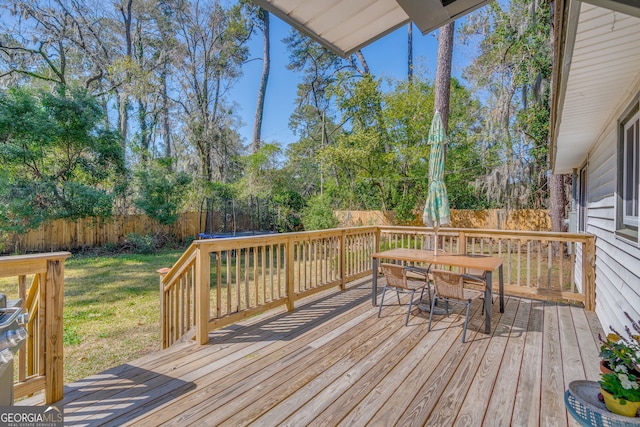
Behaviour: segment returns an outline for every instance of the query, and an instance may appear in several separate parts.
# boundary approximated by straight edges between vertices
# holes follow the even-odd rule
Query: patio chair
[[[428,280],[428,276],[425,272],[424,279],[407,278],[407,272],[409,268],[399,265],[387,263],[382,263],[381,269],[385,278],[385,284],[383,291],[378,313],[378,317],[380,317],[382,308],[384,304],[385,295],[388,288],[394,288],[396,292],[398,300],[398,304],[401,305],[400,297],[400,293],[410,293],[410,298],[409,305],[405,321],[405,326],[408,326],[409,317],[413,306],[413,302],[416,291],[421,290],[420,299],[423,295],[424,289],[429,287]],[[429,290],[429,297],[431,301],[431,294]]]
[[[465,270],[464,284],[471,284],[473,289],[484,290],[486,283],[486,271],[477,269],[469,268]]]
[[[465,285],[469,285],[471,289],[482,291],[484,291],[486,284],[486,271],[477,269],[466,269],[463,275],[463,281]],[[449,254],[449,252],[439,249],[438,250],[438,255],[444,255]],[[433,269],[437,266],[431,265],[430,268]],[[430,280],[433,282],[433,279]]]
[[[430,331],[435,304],[438,299],[444,299],[447,303],[450,301],[454,303],[462,303],[466,304],[466,312],[462,338],[462,342],[465,342],[466,333],[468,322],[471,303],[476,299],[483,299],[483,292],[464,288],[464,280],[466,275],[456,272],[441,270],[432,270],[431,273],[433,277],[434,285],[434,292],[429,319],[428,331]]]

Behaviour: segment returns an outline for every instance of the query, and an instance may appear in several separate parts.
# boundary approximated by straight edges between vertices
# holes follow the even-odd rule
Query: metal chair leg
[[[463,331],[462,341],[464,344],[465,340],[466,334],[469,316],[471,301],[472,300],[469,300],[466,305],[466,313],[464,326]]]
[[[434,293],[431,304],[430,316],[429,317],[428,331],[430,331],[432,322],[432,319],[433,313],[437,299],[437,295]]]
[[[410,300],[408,311],[406,316],[405,325],[406,326],[408,326],[409,317],[410,315],[413,301],[416,290],[411,291]]]
[[[383,292],[379,308],[378,317],[379,318],[381,316],[381,312],[383,305],[386,289],[387,288],[386,283],[383,289]]]

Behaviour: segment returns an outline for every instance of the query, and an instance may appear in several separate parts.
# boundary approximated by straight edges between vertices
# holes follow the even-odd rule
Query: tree
[[[186,197],[188,188],[191,182],[191,178],[185,172],[173,172],[170,159],[158,159],[151,163],[147,169],[140,170],[136,175],[140,188],[134,204],[151,218],[155,219],[159,224],[168,225],[175,223],[179,216],[180,209]]]
[[[413,23],[409,21],[408,28],[408,52],[407,75],[407,80],[411,83],[413,76],[413,33],[412,29],[413,27]]]
[[[107,216],[111,214],[113,197],[123,190],[125,173],[123,153],[118,133],[101,129],[102,110],[96,101],[81,90],[71,89],[68,94],[20,89],[11,89],[0,94],[0,174],[3,178],[0,182],[0,227],[6,231],[20,231],[35,227],[44,220],[63,218],[78,218],[86,216]]]
[[[240,17],[240,10],[236,8],[225,9],[218,3],[211,5],[197,0],[176,11],[177,39],[179,50],[185,54],[179,62],[176,71],[180,92],[180,98],[176,100],[181,110],[181,117],[185,127],[184,132],[188,143],[197,153],[201,178],[206,182],[217,180],[228,182],[231,178],[240,147],[239,138],[233,127],[232,109],[225,105],[224,94],[241,73],[241,65],[246,61],[247,51],[245,43],[249,35],[245,24]]]
[[[251,149],[251,153],[256,153],[260,149],[262,125],[266,93],[270,70],[271,57],[270,54],[270,15],[268,11],[257,6],[252,2],[248,0],[241,0],[240,3],[247,13],[250,24],[250,33],[258,32],[262,34],[263,48],[263,66],[258,91]]]
[[[453,47],[455,28],[455,20],[440,27],[440,33],[438,39],[438,51],[435,84],[435,110],[440,112],[445,132],[448,128],[450,103],[450,92],[451,74]]]
[[[465,76],[478,90],[485,93],[487,109],[483,152],[496,154],[483,160],[487,172],[478,182],[478,187],[492,204],[509,210],[523,207],[544,208],[548,203],[547,160],[548,146],[549,90],[547,82],[551,75],[551,60],[549,40],[550,8],[548,3],[525,0],[512,0],[507,8],[500,3],[494,2],[472,14],[463,28],[462,33],[465,38],[482,36],[479,46],[480,54],[465,71]]]
[[[252,152],[256,152],[260,146],[263,112],[270,67],[270,47],[269,24],[269,12],[260,8],[258,17],[261,21],[261,27],[263,35],[263,67],[258,94],[253,135],[252,148]]]

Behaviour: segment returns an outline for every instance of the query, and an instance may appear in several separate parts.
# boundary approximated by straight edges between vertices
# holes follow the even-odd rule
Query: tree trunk
[[[266,92],[270,69],[270,37],[269,30],[270,26],[269,21],[270,19],[268,11],[260,9],[260,14],[263,25],[263,67],[258,94],[252,145],[252,153],[255,153],[259,150],[261,142],[261,132],[263,117],[265,96]]]
[[[450,96],[450,87],[454,36],[455,28],[455,22],[453,21],[441,27],[438,42],[438,52],[435,85],[435,110],[440,112],[445,132],[448,128]]]
[[[164,152],[166,158],[171,158],[172,153],[171,146],[171,132],[169,114],[168,90],[167,86],[168,70],[168,59],[165,59],[163,66],[163,70],[161,74],[162,100],[162,122],[163,133],[165,148],[165,154]]]
[[[123,91],[117,91],[118,99],[118,113],[119,111],[118,122],[119,129],[122,139],[122,146],[126,153],[127,140],[128,134],[128,108],[129,104],[128,97]]]
[[[408,81],[411,82],[413,78],[413,47],[412,26],[412,22],[409,22],[408,27]]]
[[[133,0],[128,0],[125,5],[120,3],[119,8],[123,18],[125,38],[125,50],[128,60],[132,60],[132,37],[131,33],[132,17],[132,6]],[[119,112],[119,125],[123,141],[122,143],[126,154],[128,131],[128,120],[129,98],[126,88],[119,92],[120,99]],[[130,76],[127,71],[125,74],[125,79],[127,86],[130,82]]]
[[[361,51],[362,50],[358,50],[354,53],[360,62],[362,66],[362,70],[363,74],[370,74],[370,69],[366,60],[364,56]]]
[[[564,222],[565,212],[565,207],[564,176],[559,174],[553,174],[549,176],[550,199],[550,208],[549,212],[551,219],[552,227],[552,231],[557,232],[562,232],[566,230]]]

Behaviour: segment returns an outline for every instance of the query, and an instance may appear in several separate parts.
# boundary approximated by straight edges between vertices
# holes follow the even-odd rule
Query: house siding
[[[587,168],[587,223],[586,232],[596,235],[596,312],[604,329],[608,332],[610,326],[620,331],[629,323],[623,312],[627,312],[635,319],[640,319],[640,249],[637,244],[616,236],[615,209],[617,158],[617,123],[611,122],[602,132],[597,142],[589,152]],[[628,99],[621,100],[617,107],[617,112],[620,116],[640,89],[640,83],[630,88]]]

